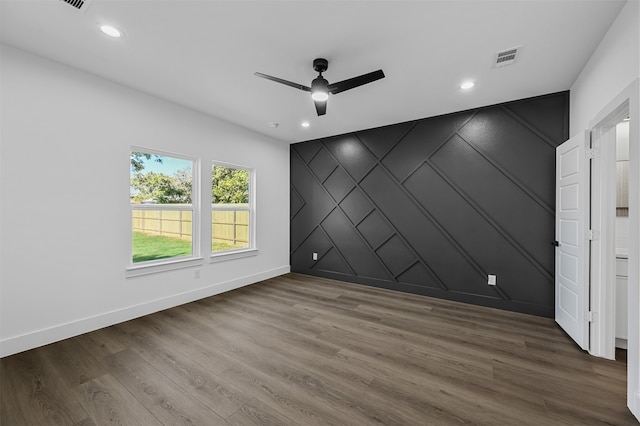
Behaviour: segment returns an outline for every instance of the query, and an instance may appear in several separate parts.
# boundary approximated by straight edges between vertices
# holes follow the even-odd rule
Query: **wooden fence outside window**
[[[192,237],[192,212],[183,210],[159,210],[137,209],[133,208],[132,213],[132,231],[141,232],[153,235],[161,235],[191,241]],[[212,243],[223,243],[238,248],[245,248],[249,246],[249,211],[231,209],[227,210],[212,210]]]

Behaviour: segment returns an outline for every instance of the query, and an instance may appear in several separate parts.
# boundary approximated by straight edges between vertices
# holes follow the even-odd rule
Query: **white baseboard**
[[[170,308],[232,290],[291,272],[289,266],[284,266],[256,274],[242,277],[190,291],[112,311],[43,329],[21,335],[0,340],[0,357],[4,357],[82,334]]]
[[[625,349],[625,350],[628,349],[627,342],[628,344],[627,339],[623,338],[615,338],[615,346],[616,348]]]

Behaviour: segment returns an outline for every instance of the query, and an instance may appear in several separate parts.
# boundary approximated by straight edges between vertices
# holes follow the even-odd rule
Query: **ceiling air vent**
[[[88,7],[93,1],[94,0],[59,0],[81,11],[85,12]]]
[[[507,66],[513,64],[517,61],[519,52],[523,46],[518,46],[512,48],[506,49],[495,53],[493,67],[497,68]]]

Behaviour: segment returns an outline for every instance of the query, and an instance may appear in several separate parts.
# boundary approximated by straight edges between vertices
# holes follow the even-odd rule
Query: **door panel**
[[[556,284],[555,320],[581,348],[587,350],[589,341],[588,324],[585,316],[589,306],[588,293],[588,241],[585,236],[588,228],[589,198],[589,165],[586,155],[588,137],[580,135],[567,141],[556,148],[556,238],[558,242],[556,250]]]

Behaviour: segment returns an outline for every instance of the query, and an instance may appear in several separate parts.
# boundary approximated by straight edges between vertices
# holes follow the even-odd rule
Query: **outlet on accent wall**
[[[496,281],[497,277],[498,276],[489,274],[488,277],[488,285],[496,286]]]
[[[315,251],[312,255],[312,259],[315,261],[317,261],[318,257],[318,255]]]

